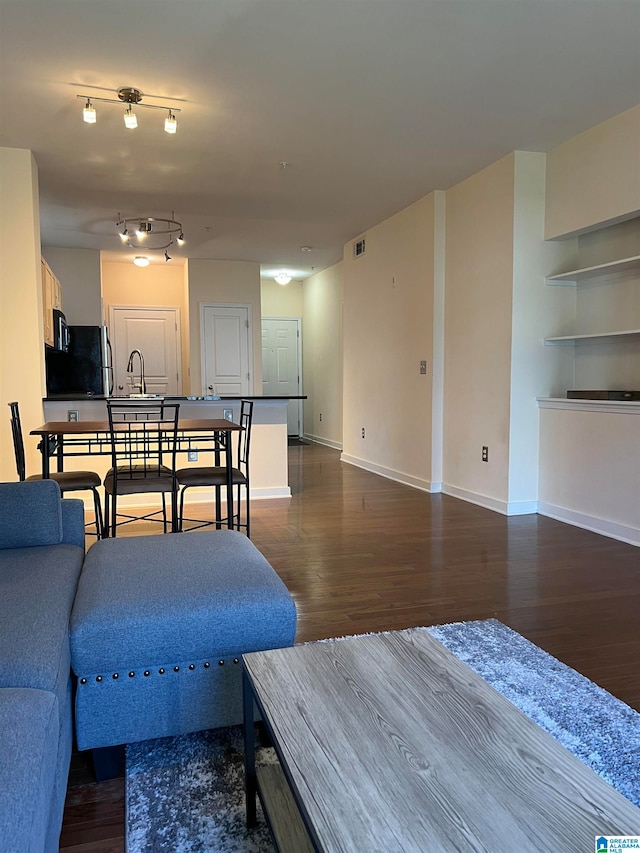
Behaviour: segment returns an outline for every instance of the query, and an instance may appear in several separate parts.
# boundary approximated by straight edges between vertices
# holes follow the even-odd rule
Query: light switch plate
[[[427,362],[426,360],[422,360],[421,362],[420,360],[420,365],[419,370],[420,374],[426,374],[427,372]]]
[[[224,419],[229,420],[227,421],[233,422],[233,410],[231,409],[224,409],[223,411],[223,415]]]

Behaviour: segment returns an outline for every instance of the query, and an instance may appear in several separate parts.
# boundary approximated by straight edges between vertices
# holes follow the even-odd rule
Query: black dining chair
[[[180,495],[178,529],[182,532],[184,520],[194,524],[188,530],[194,530],[205,526],[214,525],[219,528],[229,520],[222,517],[221,504],[221,489],[227,485],[227,469],[223,464],[209,467],[190,467],[177,469],[176,476]],[[242,400],[236,454],[231,474],[232,486],[235,491],[235,500],[231,526],[237,529],[245,528],[246,536],[250,538],[250,493],[249,460],[253,407],[253,401]],[[186,490],[195,487],[215,487],[215,520],[211,521],[184,518],[184,498]],[[241,517],[241,488],[245,489],[245,509],[244,522]],[[232,435],[228,434],[228,441],[232,441]]]
[[[178,419],[180,404],[161,401],[115,401],[107,400],[111,449],[111,467],[104,478],[105,498],[105,535],[115,537],[117,527],[139,520],[162,521],[165,534],[167,530],[166,494],[171,495],[171,531],[177,530],[177,496],[176,463]],[[162,498],[162,509],[139,515],[117,512],[117,497],[134,494],[160,494]],[[156,518],[162,512],[162,519]]]
[[[81,470],[82,471],[54,472],[49,474],[49,478],[57,482],[62,494],[83,491],[89,491],[93,492],[96,538],[101,539],[104,532],[102,510],[99,489],[102,480],[96,472]],[[17,473],[20,481],[30,481],[43,479],[42,475],[31,475],[26,478],[26,464],[22,429],[18,402],[9,402],[11,413],[11,426]],[[49,447],[42,451],[49,452]],[[47,441],[43,436],[42,441]]]

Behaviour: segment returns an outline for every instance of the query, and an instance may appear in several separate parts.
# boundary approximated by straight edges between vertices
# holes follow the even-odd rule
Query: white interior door
[[[110,337],[113,349],[114,373],[114,395],[124,395],[139,392],[139,359],[134,357],[134,373],[127,373],[126,369],[130,354],[134,349],[139,349],[144,358],[146,393],[165,395],[180,395],[182,390],[180,365],[179,308],[137,308],[111,306],[110,311]]]
[[[263,395],[299,396],[301,392],[301,352],[300,319],[262,318],[262,327]],[[301,401],[290,399],[288,407],[288,435],[302,435]]]
[[[201,312],[203,379],[203,395],[213,394],[237,396],[248,395],[250,391],[250,318],[249,307],[240,305],[202,305]]]

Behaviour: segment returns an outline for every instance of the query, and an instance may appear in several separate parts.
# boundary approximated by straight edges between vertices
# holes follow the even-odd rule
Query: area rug
[[[243,748],[241,727],[130,744],[126,753],[126,832],[128,853],[271,853],[274,849],[262,813],[256,828],[248,831],[245,825],[243,777]],[[640,807],[640,714],[495,619],[415,629],[428,631],[516,706],[631,801]],[[273,750],[259,749],[258,762],[276,761]]]

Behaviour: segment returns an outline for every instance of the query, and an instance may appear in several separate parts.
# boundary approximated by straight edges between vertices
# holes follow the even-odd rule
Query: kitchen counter
[[[293,396],[244,395],[230,396],[179,396],[167,395],[163,398],[169,400],[214,402],[221,401],[239,401],[243,399],[254,401],[283,401],[307,399],[307,395]],[[110,398],[106,396],[81,394],[62,394],[60,395],[50,395],[42,399],[43,403],[67,401],[83,401],[87,402],[102,401],[109,399],[131,399],[126,395],[114,395]],[[154,399],[159,399],[162,397],[158,397]]]

